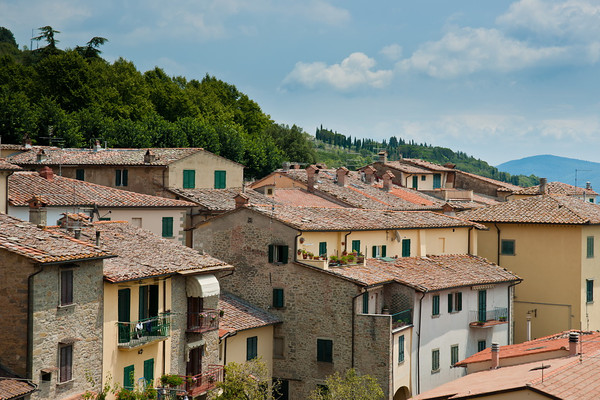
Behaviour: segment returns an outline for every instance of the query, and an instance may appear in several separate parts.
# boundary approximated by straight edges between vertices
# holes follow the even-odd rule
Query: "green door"
[[[129,323],[130,321],[130,288],[120,289],[118,292],[118,325],[119,343],[127,343],[130,339],[129,335],[130,331]]]
[[[418,176],[413,176],[412,179],[412,188],[414,189],[418,189]]]
[[[478,318],[479,322],[486,322],[486,310],[487,306],[486,301],[487,294],[486,290],[480,290],[478,293]]]
[[[125,389],[132,390],[134,386],[134,365],[131,365],[124,368],[124,375],[123,386]]]
[[[147,360],[144,361],[144,377],[148,386],[151,386],[153,382],[154,378],[154,358]]]
[[[352,251],[355,252],[360,253],[360,249],[361,245],[360,240],[352,240]]]
[[[411,251],[411,240],[409,239],[405,239],[403,240],[402,241],[402,257],[410,257]]]
[[[441,188],[441,174],[434,174],[433,177],[433,187],[434,189],[438,189]]]

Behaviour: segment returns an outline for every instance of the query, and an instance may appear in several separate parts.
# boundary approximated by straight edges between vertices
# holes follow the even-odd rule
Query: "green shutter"
[[[402,242],[402,257],[410,257],[411,253],[411,240],[409,239],[403,239]]]
[[[327,256],[327,242],[320,242],[319,245],[319,256]]]
[[[149,288],[149,292],[148,317],[152,318],[153,317],[157,317],[158,315],[159,303],[159,286],[157,285],[150,285]]]
[[[85,170],[83,169],[77,169],[76,172],[76,179],[82,181],[86,180],[85,179]]]
[[[369,310],[369,296],[368,292],[364,292],[362,298],[363,302],[362,313],[364,314],[368,314]]]
[[[439,299],[440,301],[439,295],[434,295],[432,299],[432,315],[439,315]]]
[[[451,346],[451,364],[452,366],[458,362],[459,360],[459,355],[458,353],[459,349],[458,345],[455,345]]]
[[[284,264],[287,264],[288,260],[288,247],[287,245],[285,246],[279,246],[278,251],[279,249],[280,255],[280,257],[278,261],[279,261]]]
[[[433,189],[437,189],[441,188],[441,174],[434,174],[433,177]]]
[[[594,281],[592,280],[586,280],[586,302],[592,302],[594,301],[593,290],[593,285]]]
[[[257,336],[253,336],[255,337],[248,337],[247,340],[247,361],[257,358],[257,340],[258,340]]]
[[[148,386],[152,385],[154,378],[154,358],[147,360],[144,361],[144,377]]]
[[[173,217],[163,217],[162,220],[162,237],[173,237]]]
[[[478,352],[485,350],[487,346],[485,340],[482,340],[478,341]]]
[[[184,170],[183,173],[183,188],[191,189],[195,188],[195,170]]]
[[[398,339],[398,361],[399,363],[404,361],[404,354],[405,340],[404,335],[400,335]]]
[[[214,188],[217,189],[222,189],[226,188],[226,171],[219,170],[215,170],[214,173]]]
[[[436,350],[432,350],[432,371],[436,371],[439,370],[439,349],[434,349]]]
[[[418,176],[413,176],[412,179],[412,188],[414,189],[418,189]]]
[[[268,246],[268,261],[269,263],[273,263],[274,261],[274,250],[275,246],[271,244],[269,245]]]
[[[377,256],[377,246],[372,246],[372,258],[376,258]]]
[[[486,310],[487,306],[487,302],[486,300],[487,294],[486,290],[479,290],[478,295],[478,318],[479,322],[486,322],[487,320]]]
[[[449,294],[448,295],[448,313],[454,312],[453,311],[453,294],[451,293]]]
[[[139,310],[138,319],[140,320],[145,319],[149,317],[148,312],[148,286],[140,286],[139,289]]]
[[[462,309],[462,292],[458,292],[457,294],[456,292],[456,308],[455,306],[456,311],[461,311]]]
[[[121,171],[120,169],[116,169],[115,172],[115,186],[121,186]]]
[[[381,257],[386,257],[387,253],[386,248],[387,250],[387,246],[386,245],[382,245],[381,248]]]
[[[593,258],[594,256],[594,236],[588,236],[587,239],[587,258]]]
[[[355,252],[360,253],[361,249],[361,245],[360,240],[353,240],[352,243],[352,251]]]
[[[273,307],[277,308],[281,308],[284,307],[284,293],[283,289],[279,288],[275,288],[274,290],[273,288]]]
[[[123,169],[122,172],[122,186],[128,186],[128,171],[127,169]]]
[[[123,387],[127,389],[132,390],[134,386],[134,365],[131,365],[124,368],[124,372]]]

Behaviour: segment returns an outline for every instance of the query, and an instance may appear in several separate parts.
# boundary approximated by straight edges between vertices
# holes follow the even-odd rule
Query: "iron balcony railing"
[[[213,309],[204,309],[202,312],[187,313],[187,331],[190,332],[200,333],[218,329],[219,327],[219,321],[220,311]]]
[[[506,322],[508,318],[508,309],[495,307],[495,308],[488,310],[482,310],[470,311],[470,316],[469,323],[475,323],[482,324],[491,321]]]
[[[161,313],[159,316],[130,322],[118,322],[118,343],[119,347],[125,347],[130,348],[140,346],[153,341],[166,339],[170,333],[170,313]]]
[[[397,328],[404,325],[408,325],[412,324],[412,309],[408,309],[403,311],[392,314],[391,313],[392,321],[392,328]]]
[[[183,389],[187,394],[193,398],[199,396],[216,387],[217,383],[223,382],[224,376],[224,369],[222,365],[208,365],[207,371],[197,375],[189,376],[180,376],[184,379],[184,383],[177,389]]]

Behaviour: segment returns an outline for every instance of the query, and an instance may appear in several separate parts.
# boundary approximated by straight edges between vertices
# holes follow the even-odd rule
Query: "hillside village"
[[[107,148],[98,143],[85,150],[25,144],[0,144],[0,313],[4,326],[4,340],[0,342],[0,399],[82,399],[110,384],[126,390],[156,388],[162,398],[206,399],[224,379],[224,367],[260,358],[277,388],[276,400],[307,399],[314,390],[327,390],[326,377],[352,369],[375,378],[387,399],[533,398],[597,398],[600,388],[588,378],[600,370],[598,339],[600,309],[597,300],[600,218],[597,194],[589,184],[585,189],[542,179],[539,185],[526,188],[461,171],[450,163],[442,165],[411,158],[389,161],[387,152],[380,152],[377,161],[352,171],[344,167],[329,170],[325,165],[289,163],[265,176],[245,182],[243,165],[199,148]],[[121,394],[107,393],[110,400]]]

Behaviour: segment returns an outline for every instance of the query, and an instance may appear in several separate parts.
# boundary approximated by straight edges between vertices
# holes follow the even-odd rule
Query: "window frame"
[[[246,349],[246,361],[250,361],[257,358],[258,356],[258,336],[251,336],[253,337],[248,337],[246,341],[247,346]]]
[[[432,317],[436,317],[440,315],[440,298],[439,294],[432,296]]]
[[[319,242],[319,252],[318,257],[327,256],[327,242],[325,241],[323,242]]]
[[[174,218],[172,217],[162,217],[162,237],[165,238],[173,238],[174,236]]]
[[[59,378],[58,376],[59,383],[65,383],[73,380],[73,344],[59,344]]]
[[[398,362],[399,364],[404,362],[405,360],[405,336],[401,334],[398,338]]]
[[[586,245],[586,258],[591,259],[589,258],[594,258],[594,247],[595,243],[594,236],[587,236]]]
[[[269,244],[268,247],[268,262],[274,264],[287,264],[289,257],[289,246],[285,245]]]
[[[486,349],[487,348],[487,344],[486,340],[478,340],[477,344],[478,352],[480,352]]]
[[[115,169],[115,186],[120,187],[127,187],[128,185],[128,170],[126,169]]]
[[[411,239],[402,239],[402,245],[401,243],[402,248],[401,251],[402,257],[410,257],[411,255]]]
[[[450,350],[450,361],[451,359],[450,365],[453,366],[457,363],[459,362],[459,345],[457,344],[453,344],[455,345],[451,345]]]
[[[74,268],[70,268],[66,269],[60,269],[60,296],[59,303],[61,307],[73,305],[74,303]]]
[[[195,174],[196,170],[192,169],[184,169],[183,172],[183,181],[182,185],[184,189],[195,189]]]
[[[214,173],[214,189],[223,189],[227,188],[227,171],[225,170],[215,170]]]
[[[500,250],[500,254],[504,256],[512,256],[516,255],[516,243],[514,239],[501,239]],[[505,244],[510,246],[509,248],[505,247]]]
[[[352,240],[352,251],[355,252],[360,253],[361,251],[361,241],[359,240]]]
[[[76,180],[85,181],[85,169],[78,168],[80,169],[76,169],[75,172]]]
[[[439,348],[435,349],[432,349],[431,357],[431,373],[435,373],[440,371],[440,352]]]
[[[283,308],[285,307],[285,303],[284,290],[283,288],[273,288],[273,302],[272,304],[273,308]]]
[[[333,340],[329,339],[323,339],[317,338],[317,362],[333,363]]]
[[[586,279],[586,303],[593,303],[594,301],[594,280],[592,279]]]

